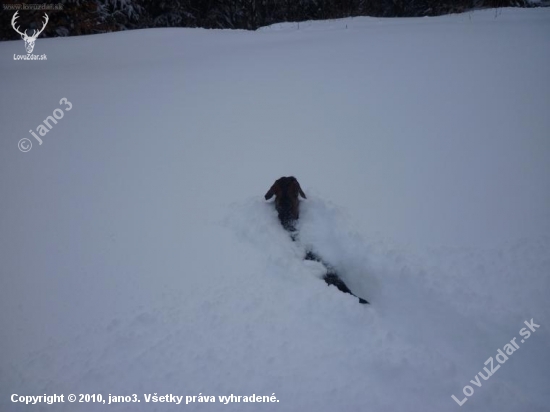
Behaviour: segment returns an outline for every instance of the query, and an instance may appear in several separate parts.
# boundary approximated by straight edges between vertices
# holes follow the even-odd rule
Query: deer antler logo
[[[45,20],[43,26],[40,30],[33,30],[33,34],[30,36],[26,35],[26,29],[25,32],[21,32],[18,27],[15,26],[18,15],[18,11],[16,11],[13,16],[11,22],[12,26],[17,33],[20,34],[25,43],[25,47],[28,54],[32,53],[34,48],[37,37],[42,33],[46,26],[49,20],[48,16],[45,12]]]

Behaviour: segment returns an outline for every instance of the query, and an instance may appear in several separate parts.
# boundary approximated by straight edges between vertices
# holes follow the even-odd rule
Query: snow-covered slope
[[[271,26],[255,32],[161,29],[72,38],[38,39],[34,53],[47,53],[47,61],[13,61],[13,54],[23,54],[23,41],[0,43],[2,95],[0,158],[0,411],[176,411],[174,404],[146,402],[144,394],[214,395],[216,403],[179,405],[190,410],[370,411],[549,411],[550,274],[550,81],[550,10],[506,9],[435,18],[411,19],[355,19]],[[300,243],[292,243],[262,195],[282,175],[296,175],[308,197],[301,208]],[[83,403],[27,406],[9,401],[12,395],[55,394],[137,395],[140,403],[103,404]],[[319,266],[302,260],[305,246],[312,248],[338,269],[352,290],[372,302],[369,307],[323,283]],[[520,348],[489,379],[476,386],[476,374],[515,336]],[[220,403],[218,395],[275,395],[279,402],[266,404]],[[60,107],[65,116],[42,138],[42,146],[29,132]],[[521,344],[519,332],[531,318],[541,327]],[[451,394],[461,401],[466,384],[475,391],[460,409]],[[16,148],[21,138],[31,139],[32,151],[23,154]]]

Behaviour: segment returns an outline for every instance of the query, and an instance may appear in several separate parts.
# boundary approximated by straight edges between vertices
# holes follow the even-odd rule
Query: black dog
[[[282,177],[276,181],[265,195],[265,199],[268,200],[275,196],[275,204],[279,219],[284,228],[289,231],[295,231],[294,224],[299,218],[299,194],[303,199],[307,199],[305,194],[302,190],[296,178],[292,176],[288,177]]]
[[[292,241],[296,241],[295,224],[299,217],[299,195],[304,199],[307,199],[296,178],[292,176],[288,177],[282,177],[276,181],[265,195],[265,199],[268,200],[275,196],[275,204],[279,219],[282,225],[287,231],[291,232]],[[322,261],[320,257],[316,255],[312,252],[308,251],[304,259],[318,261],[326,267],[327,271],[324,277],[325,282],[329,285],[334,285],[341,291],[355,296],[330,265]],[[369,304],[366,300],[358,297],[360,303],[365,304]]]

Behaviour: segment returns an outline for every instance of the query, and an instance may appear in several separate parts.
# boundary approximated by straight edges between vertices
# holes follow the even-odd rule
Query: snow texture
[[[196,403],[176,407],[205,411],[450,411],[549,412],[550,280],[550,81],[550,9],[502,9],[433,18],[403,19],[356,18],[332,21],[280,24],[254,32],[190,29],[155,29],[102,35],[37,40],[35,53],[47,54],[47,61],[14,61],[11,55],[24,53],[22,40],[0,43],[2,95],[0,158],[0,411],[176,411],[174,404],[144,403],[143,394],[206,395],[277,395],[278,404]],[[300,243],[291,242],[263,195],[277,177],[295,175],[309,198],[301,203]],[[86,403],[27,406],[9,401],[13,393],[21,395],[99,393],[117,395],[138,394],[142,402],[105,405]],[[470,383],[485,361],[516,336],[530,318],[541,327],[479,388]],[[352,291],[372,302],[368,306],[322,282],[323,266],[303,260],[305,248],[311,248],[337,269]],[[65,96],[74,107],[38,142],[30,135]],[[465,384],[476,391],[460,409],[450,395],[462,399]],[[21,153],[15,146],[24,136],[34,143],[31,152]]]

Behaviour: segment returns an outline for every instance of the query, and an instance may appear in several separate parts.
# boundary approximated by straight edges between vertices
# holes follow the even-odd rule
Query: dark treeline
[[[41,37],[64,36],[100,33],[140,28],[163,27],[192,27],[246,29],[251,30],[278,22],[341,18],[354,16],[401,17],[430,16],[462,12],[478,8],[519,7],[529,7],[532,3],[528,0],[347,0],[165,0],[41,0],[45,3],[54,4],[62,4],[62,10],[46,10],[50,20]],[[20,38],[18,34],[11,28],[11,20],[15,11],[6,6],[10,4],[38,3],[38,0],[22,1],[14,0],[1,2],[2,6],[0,18],[0,39],[5,40]],[[20,10],[18,22],[22,29],[33,29],[40,28],[44,11]]]

